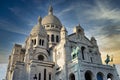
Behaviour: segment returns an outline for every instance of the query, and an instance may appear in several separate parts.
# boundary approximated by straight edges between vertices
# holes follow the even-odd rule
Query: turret
[[[64,40],[68,38],[68,34],[66,33],[68,33],[65,27],[63,26],[61,29],[60,36],[61,34],[61,40],[63,40],[64,38]]]
[[[77,34],[81,34],[84,35],[84,30],[80,25],[79,23],[79,25],[74,27],[73,32]]]
[[[30,38],[33,45],[33,47],[39,47],[47,49],[48,47],[48,43],[46,30],[44,28],[41,23],[42,19],[41,17],[38,17],[38,24],[34,26],[30,34],[29,40]]]
[[[96,37],[91,37],[91,43],[95,46],[97,46],[97,42],[95,38]]]

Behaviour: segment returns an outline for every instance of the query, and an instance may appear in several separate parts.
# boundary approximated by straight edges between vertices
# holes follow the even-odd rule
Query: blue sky
[[[114,62],[120,63],[120,58],[119,60],[120,54],[120,8],[120,4],[119,6],[120,0],[58,0],[53,0],[52,3],[52,5],[54,9],[54,14],[60,19],[62,23],[67,29],[70,35],[71,32],[72,34],[72,28],[77,25],[80,24],[85,30],[86,35],[89,39],[91,36],[95,36],[98,42],[103,59],[105,58],[106,54],[109,54],[114,56]],[[4,63],[8,62],[8,57],[14,44],[17,43],[24,44],[24,42],[25,40],[32,28],[37,22],[37,20],[38,16],[39,16],[43,17],[47,15],[48,11],[48,6],[50,5],[50,1],[48,0],[0,0],[0,63]]]

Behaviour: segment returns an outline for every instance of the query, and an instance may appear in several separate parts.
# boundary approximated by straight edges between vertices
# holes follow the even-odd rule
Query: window
[[[42,46],[44,46],[44,40],[42,40]]]
[[[75,76],[72,72],[69,77],[69,80],[75,80]]]
[[[35,38],[33,42],[34,44],[35,46],[36,44],[36,40]]]
[[[41,45],[41,38],[39,41],[39,45]]]
[[[46,69],[44,69],[44,80],[46,80]]]
[[[110,72],[107,76],[107,80],[113,80],[113,76]]]
[[[51,25],[51,27],[54,27],[54,25]]]
[[[98,74],[97,72],[97,80],[103,80],[103,73],[99,72]]]
[[[39,73],[39,80],[41,80],[41,73]]]
[[[39,41],[39,45],[45,46],[44,45],[44,40],[40,39]]]
[[[51,80],[51,74],[49,74],[49,80]]]
[[[51,42],[54,42],[54,35],[52,33],[51,38]]]
[[[48,27],[49,27],[49,25],[45,26]]]
[[[92,57],[90,57],[91,63],[93,63],[93,61]]]
[[[47,35],[48,43],[49,41],[49,35]]]
[[[57,34],[56,38],[56,42],[59,42],[59,36]]]
[[[82,59],[84,60],[85,59],[84,54],[85,47],[81,47]]]
[[[85,80],[92,80],[92,72],[90,71],[86,71],[85,74]]]
[[[43,55],[39,55],[38,58],[38,60],[43,61],[44,60],[44,56]]]

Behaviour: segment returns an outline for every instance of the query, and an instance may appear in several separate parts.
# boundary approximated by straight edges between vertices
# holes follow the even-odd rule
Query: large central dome
[[[51,5],[49,8],[48,15],[44,17],[42,21],[42,25],[53,24],[60,26],[62,25],[59,19],[54,15],[53,14],[53,9]]]

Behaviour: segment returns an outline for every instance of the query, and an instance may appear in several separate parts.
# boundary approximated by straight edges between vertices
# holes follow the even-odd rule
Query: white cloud
[[[7,64],[0,64],[0,80],[1,80],[5,79],[7,68]]]
[[[112,5],[111,6],[107,0],[107,2],[98,0],[96,0],[96,5],[95,6],[91,6],[91,8],[89,8],[89,9],[85,11],[85,14],[89,15],[89,19],[92,20],[112,20],[114,22],[120,22],[120,9],[118,8],[113,8]]]
[[[74,9],[75,7],[76,6],[72,6],[68,7],[64,9],[60,12],[59,11],[56,15],[59,17],[62,16],[66,13]]]

